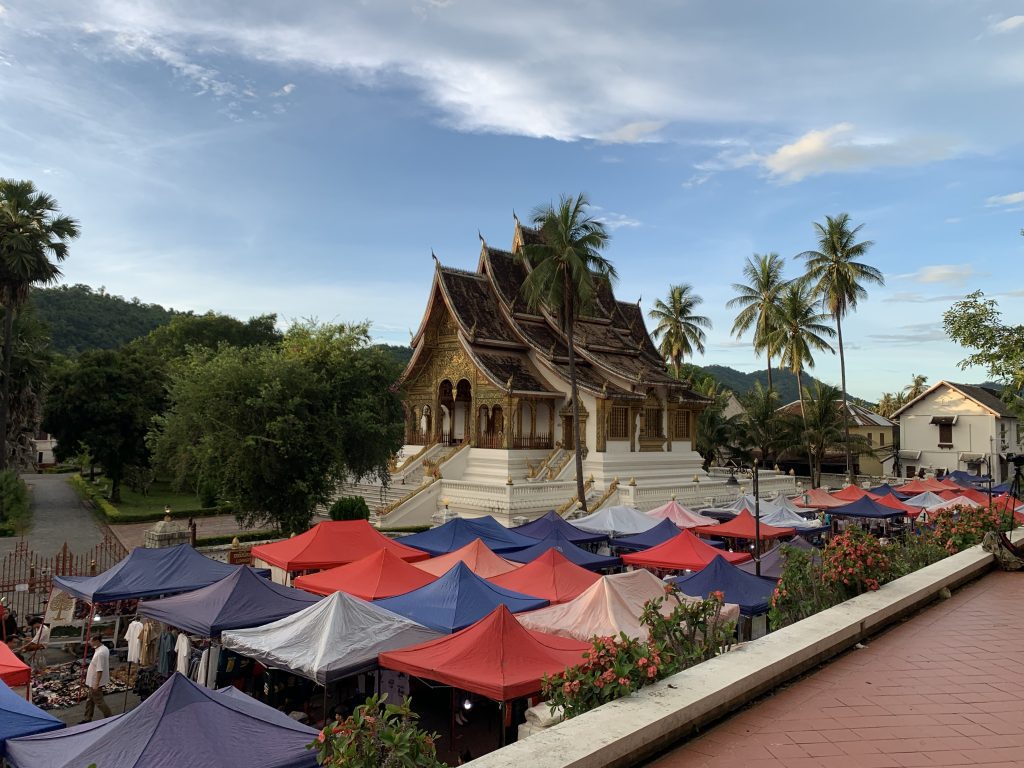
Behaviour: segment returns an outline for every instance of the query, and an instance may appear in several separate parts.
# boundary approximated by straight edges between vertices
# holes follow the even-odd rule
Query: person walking
[[[98,707],[105,717],[111,717],[111,711],[104,699],[103,687],[109,682],[109,650],[102,642],[100,636],[96,635],[90,638],[90,644],[94,650],[92,658],[87,669],[85,682],[87,691],[87,700],[83,722],[89,722],[93,719],[94,711]]]

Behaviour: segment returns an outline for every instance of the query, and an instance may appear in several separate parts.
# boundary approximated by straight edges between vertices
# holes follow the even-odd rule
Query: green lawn
[[[122,501],[115,505],[109,502],[110,480],[103,476],[98,476],[98,482],[94,484],[76,474],[72,479],[72,485],[84,496],[92,499],[101,514],[111,523],[120,523],[156,521],[163,517],[165,506],[170,506],[172,516],[176,518],[207,516],[231,513],[228,507],[203,508],[200,499],[193,494],[173,491],[167,481],[154,482],[146,495],[134,491],[125,484],[121,486]]]

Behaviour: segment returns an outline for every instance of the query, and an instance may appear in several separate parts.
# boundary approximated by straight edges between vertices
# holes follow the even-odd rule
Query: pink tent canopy
[[[842,499],[838,499],[823,489],[819,488],[807,491],[803,494],[792,498],[793,503],[798,507],[810,509],[828,509],[843,506],[850,502]]]
[[[687,529],[664,543],[640,552],[626,554],[622,556],[623,562],[632,565],[671,570],[699,570],[704,567],[720,553],[727,561],[735,564],[751,559],[751,555],[747,553],[722,552],[703,541]]]
[[[468,544],[452,552],[423,561],[415,563],[414,567],[439,577],[446,573],[459,562],[465,563],[471,571],[483,578],[489,578],[511,572],[519,567],[518,563],[511,562],[493,552],[481,539],[477,538]]]
[[[302,576],[295,579],[294,586],[315,594],[328,595],[341,591],[368,601],[404,594],[433,582],[437,577],[417,568],[386,549],[381,549],[357,561],[331,569]]]
[[[704,526],[696,528],[693,532],[706,536],[751,540],[756,539],[759,532],[760,538],[764,540],[789,537],[795,534],[795,529],[791,527],[777,527],[761,522],[759,526],[750,512],[744,509],[734,518],[717,526],[710,527]]]
[[[878,501],[879,496],[866,490],[854,485],[845,486],[842,490],[829,494],[836,499],[841,499],[848,502],[856,501],[866,496],[872,500]]]
[[[668,519],[681,529],[691,528],[704,525],[715,525],[718,521],[687,509],[681,505],[674,498],[668,502],[645,513],[650,517],[657,519]]]

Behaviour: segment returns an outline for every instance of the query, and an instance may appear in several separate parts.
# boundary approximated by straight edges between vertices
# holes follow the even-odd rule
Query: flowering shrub
[[[836,588],[824,580],[822,570],[821,553],[797,549],[783,543],[785,559],[783,572],[770,601],[769,621],[772,628],[777,629],[805,618],[838,603],[841,599]]]
[[[825,583],[834,587],[843,598],[857,595],[867,591],[877,590],[890,577],[891,565],[889,558],[879,540],[855,526],[849,528],[843,533],[832,538],[826,547],[822,559],[822,577]]]
[[[994,506],[989,508],[976,508],[959,505],[931,514],[931,521],[934,525],[935,537],[948,553],[953,554],[980,543],[987,531],[1005,531],[1011,529],[1012,519],[1012,512],[1006,509],[1000,510]]]
[[[446,764],[437,759],[435,743],[438,736],[416,728],[418,716],[411,711],[408,697],[401,705],[382,705],[383,696],[372,696],[348,718],[326,725],[309,748],[317,750],[317,763],[330,768],[435,768],[445,768]]]
[[[571,718],[607,702],[627,695],[668,675],[716,655],[726,648],[732,633],[731,623],[722,623],[721,614],[724,600],[720,592],[710,600],[686,601],[674,585],[666,585],[667,596],[647,602],[640,621],[649,631],[649,639],[645,641],[628,637],[624,632],[618,637],[595,637],[581,664],[569,668],[560,674],[543,678],[543,691],[553,711],[561,706],[566,718]],[[662,606],[667,599],[673,599],[676,604],[668,616],[661,615]]]

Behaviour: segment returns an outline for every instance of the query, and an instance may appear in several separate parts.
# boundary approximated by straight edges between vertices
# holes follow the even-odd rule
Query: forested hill
[[[756,382],[760,382],[762,386],[767,387],[767,370],[761,370],[748,373],[744,373],[730,367],[718,365],[696,366],[695,367],[716,379],[721,386],[731,390],[738,395],[746,392],[753,388]],[[795,374],[787,370],[772,369],[772,385],[779,395],[782,405],[798,400],[798,388]],[[801,377],[804,388],[813,388],[816,379],[805,370]],[[857,397],[851,392],[850,399],[871,408],[874,404]],[[836,381],[833,386],[839,386]]]
[[[147,304],[135,299],[130,300],[106,293],[104,289],[95,290],[86,285],[77,284],[72,286],[63,285],[53,288],[34,288],[31,293],[31,301],[35,308],[37,317],[50,328],[52,335],[52,348],[58,353],[74,356],[91,349],[112,349],[145,335],[154,329],[169,322],[177,313],[158,304]]]

